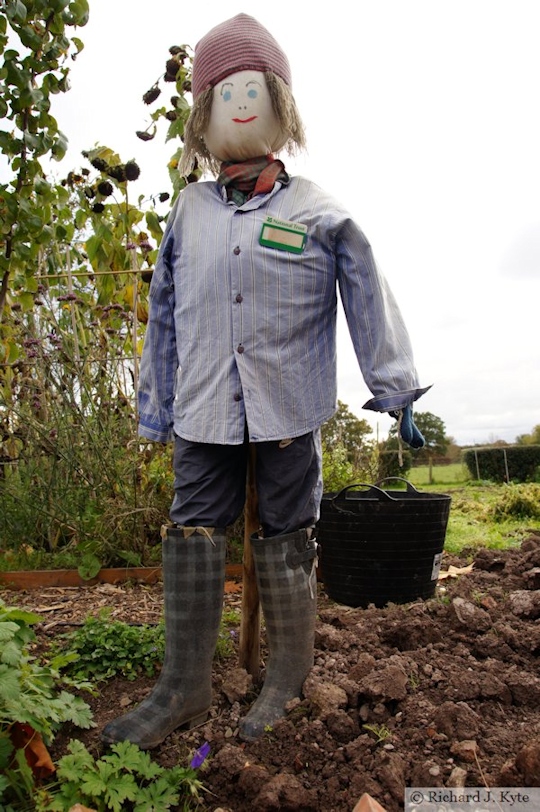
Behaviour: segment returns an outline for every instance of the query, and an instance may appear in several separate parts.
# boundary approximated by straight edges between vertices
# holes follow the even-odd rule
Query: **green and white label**
[[[281,220],[272,216],[267,216],[263,224],[259,240],[260,245],[281,250],[297,253],[301,253],[304,249],[307,238],[307,226],[299,223]]]

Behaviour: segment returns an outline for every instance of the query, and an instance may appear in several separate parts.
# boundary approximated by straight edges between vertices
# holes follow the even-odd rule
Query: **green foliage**
[[[324,488],[325,492],[335,492],[346,486],[355,482],[355,475],[354,468],[348,457],[347,449],[342,444],[336,444],[332,446],[323,446],[323,452],[322,473]]]
[[[75,680],[91,680],[95,682],[106,680],[119,675],[132,681],[142,674],[153,676],[163,661],[165,649],[165,634],[163,621],[156,626],[144,625],[133,625],[120,621],[111,620],[109,610],[102,610],[98,617],[88,617],[82,626],[76,630],[61,636],[57,641],[54,650],[57,654],[67,656],[61,672],[68,675]],[[222,659],[233,655],[236,630],[230,628],[239,624],[238,612],[223,613],[216,651],[216,657]]]
[[[475,448],[464,450],[462,457],[472,477],[476,479],[489,480],[496,482],[524,482],[536,480],[540,469],[540,445],[522,445],[520,446],[508,446],[485,448]]]
[[[507,491],[514,487],[518,489],[532,487],[527,485],[510,486],[491,483],[478,484],[473,482],[469,482],[464,485],[445,485],[445,492],[451,494],[452,498],[450,514],[445,544],[445,550],[452,553],[460,553],[464,550],[473,550],[480,547],[495,549],[504,549],[517,546],[530,535],[531,519],[508,515],[504,516],[501,507],[501,499],[505,503]],[[440,486],[433,486],[436,490],[440,490]],[[498,518],[494,519],[497,512]]]
[[[159,457],[170,459],[170,452],[159,447],[140,454],[137,442],[134,399],[144,324],[147,318],[147,287],[139,277],[139,270],[150,266],[157,250],[141,227],[143,214],[129,205],[127,181],[106,178],[107,172],[124,165],[111,150],[97,150],[89,156],[103,168],[98,176],[71,173],[66,180],[68,198],[62,220],[80,224],[73,236],[82,239],[63,249],[58,245],[43,250],[40,280],[28,311],[15,302],[6,324],[18,349],[15,362],[0,369],[0,451],[3,473],[0,482],[4,510],[0,519],[0,539],[12,547],[21,542],[39,550],[77,549],[82,577],[92,577],[104,563],[122,563],[122,553],[131,555],[130,563],[140,563],[151,540],[159,539],[159,528],[168,508],[170,488],[165,494],[164,482],[153,482],[150,468],[156,470]],[[116,190],[118,201],[105,204],[98,215],[92,209],[95,197],[109,192],[109,187]],[[84,234],[91,230],[95,234],[83,243]],[[94,238],[107,248],[96,250]]]
[[[164,653],[164,628],[162,622],[157,626],[132,626],[123,622],[110,620],[110,611],[105,610],[97,617],[88,617],[80,628],[63,636],[58,643],[58,651],[67,653],[72,657],[63,670],[74,679],[90,679],[100,681],[116,676],[122,676],[132,681],[142,673],[152,676],[163,659]]]
[[[346,449],[348,460],[357,467],[366,451],[366,447],[371,445],[367,439],[372,433],[371,425],[365,420],[357,418],[342,401],[338,401],[338,407],[336,413],[323,425],[321,433],[323,445],[327,450],[339,446]]]
[[[171,468],[171,449],[155,445],[140,453],[130,399],[130,367],[119,357],[112,341],[102,342],[99,329],[95,329],[79,354],[80,365],[74,357],[67,326],[62,325],[64,314],[60,313],[55,326],[34,320],[34,338],[25,340],[28,362],[6,372],[4,392],[9,388],[9,401],[0,406],[0,423],[4,439],[0,446],[4,460],[0,482],[0,497],[3,507],[0,517],[0,545],[17,553],[23,546],[31,560],[32,553],[68,551],[77,556],[82,577],[93,577],[102,565],[153,563],[154,549],[151,544],[159,539],[159,528],[168,509],[173,475],[163,473]],[[105,325],[130,318],[126,311],[115,309],[104,314]],[[79,322],[94,320],[95,314],[90,304],[78,308]]]
[[[84,153],[91,167],[69,172],[62,182],[54,185],[45,176],[37,159],[42,155],[60,156],[65,140],[51,116],[37,108],[49,105],[48,95],[67,90],[67,61],[84,47],[78,38],[68,39],[66,26],[84,25],[89,12],[86,0],[31,2],[16,1],[0,11],[0,45],[4,58],[0,99],[0,114],[12,119],[14,131],[0,134],[0,148],[13,172],[13,179],[0,190],[0,420],[0,545],[7,553],[2,569],[27,559],[30,567],[56,553],[76,563],[83,578],[92,578],[102,565],[153,564],[160,526],[168,512],[172,482],[171,451],[155,444],[142,449],[136,433],[138,366],[148,312],[147,287],[163,231],[163,217],[156,212],[155,203],[167,200],[165,191],[135,205],[130,198],[130,182],[140,174],[135,160],[124,160],[110,148],[100,145]],[[173,110],[164,110],[163,116],[169,123],[168,139],[181,135],[190,108],[184,95],[189,91],[191,61],[185,48],[174,48],[164,80],[177,82]],[[22,113],[14,110],[24,87],[34,88]],[[185,183],[175,179],[176,192]],[[153,126],[163,114],[153,114]],[[40,127],[48,131],[40,142]]]
[[[81,698],[61,688],[60,670],[65,658],[56,658],[46,665],[41,664],[29,654],[29,648],[36,638],[32,626],[41,620],[40,616],[12,607],[8,607],[0,599],[0,769],[3,779],[0,783],[0,800],[6,803],[22,798],[33,789],[33,778],[22,751],[14,749],[9,732],[15,723],[27,724],[47,742],[51,741],[55,733],[63,723],[70,722],[82,728],[92,727],[92,718],[90,708]],[[82,683],[77,683],[78,687],[88,687]]]
[[[96,760],[80,741],[71,741],[68,747],[69,753],[59,760],[57,774],[59,786],[42,793],[36,805],[36,812],[66,812],[78,802],[100,812],[122,812],[127,809],[137,812],[163,812],[182,802],[198,801],[203,786],[194,769],[177,766],[167,769],[156,764],[148,754],[129,742],[122,742],[111,746],[110,753]]]
[[[3,58],[0,68],[0,118],[7,120],[7,128],[0,131],[0,149],[12,172],[12,180],[0,186],[0,321],[10,293],[25,307],[35,290],[33,283],[42,247],[53,238],[52,208],[61,205],[65,195],[63,190],[48,180],[39,161],[46,155],[60,161],[66,152],[67,140],[50,111],[52,95],[68,91],[69,58],[75,58],[84,46],[80,39],[68,36],[69,28],[85,25],[88,19],[88,0],[74,0],[68,4],[44,0],[16,0],[2,5],[0,12],[0,53]],[[10,357],[9,329],[4,335],[7,344],[0,342],[0,362]]]
[[[2,645],[0,656],[0,735],[6,731],[13,722],[28,723],[47,740],[51,739],[54,732],[63,722],[69,721],[85,729],[92,726],[89,708],[83,700],[58,688],[60,681],[60,669],[64,664],[64,657],[56,658],[46,665],[39,664],[29,653],[29,644],[35,640],[35,634],[31,626],[42,619],[37,615],[7,606],[0,599],[0,641]]]
[[[383,479],[387,477],[406,477],[411,469],[412,463],[412,455],[410,451],[404,449],[400,452],[396,450],[383,450],[379,452],[379,458],[378,479]]]
[[[189,46],[172,46],[169,50],[169,57],[166,62],[164,74],[144,93],[143,98],[144,103],[151,107],[160,97],[162,92],[161,83],[174,83],[177,95],[173,95],[170,99],[169,106],[161,105],[150,114],[150,122],[145,130],[136,132],[137,137],[146,142],[155,138],[160,120],[165,120],[167,124],[166,141],[182,138],[190,112],[190,107],[185,94],[191,92],[191,83],[192,59]],[[180,145],[171,157],[168,163],[169,174],[173,190],[173,201],[187,183],[196,182],[200,176],[200,170],[196,169],[186,180],[176,171],[184,148]]]
[[[225,609],[222,614],[218,638],[215,655],[215,658],[219,660],[234,656],[236,652],[235,643],[238,637],[238,628],[241,618],[239,611],[234,609]]]
[[[321,432],[323,453],[323,483],[325,492],[335,492],[346,486],[357,482],[372,481],[378,478],[378,449],[370,436],[372,431],[369,423],[356,417],[343,402],[339,401],[336,414],[322,426]]]
[[[531,430],[533,431],[529,434],[524,434],[517,437],[515,441],[517,445],[540,445],[540,423]]]

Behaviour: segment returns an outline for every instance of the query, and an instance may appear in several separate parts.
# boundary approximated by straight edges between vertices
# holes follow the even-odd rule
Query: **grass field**
[[[432,471],[432,480],[431,484],[457,484],[464,483],[470,480],[470,475],[466,466],[458,462],[449,465],[433,466]],[[412,468],[407,477],[414,485],[421,486],[430,484],[429,474],[430,476],[429,465]]]

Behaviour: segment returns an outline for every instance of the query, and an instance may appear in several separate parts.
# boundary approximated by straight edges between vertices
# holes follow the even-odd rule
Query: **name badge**
[[[301,253],[304,249],[307,239],[307,226],[302,224],[278,219],[272,216],[267,216],[263,224],[259,240],[259,244],[263,246],[295,253]]]

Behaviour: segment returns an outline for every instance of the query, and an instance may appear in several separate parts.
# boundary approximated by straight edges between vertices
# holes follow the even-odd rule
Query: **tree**
[[[516,445],[540,445],[540,424],[537,424],[532,430],[530,434],[526,434],[520,435],[516,438]]]
[[[353,483],[371,481],[377,479],[378,465],[378,450],[373,439],[368,436],[373,432],[368,422],[355,416],[343,402],[338,401],[338,408],[334,416],[322,426],[323,460],[323,483],[326,492],[335,491]]]
[[[339,445],[343,446],[347,452],[347,456],[350,462],[357,466],[360,457],[366,452],[366,448],[369,444],[366,438],[373,432],[370,425],[365,419],[360,419],[350,411],[347,405],[338,400],[338,408],[334,416],[323,425],[322,430],[323,445],[329,449]]]
[[[444,456],[450,444],[451,438],[447,437],[445,425],[441,418],[429,412],[416,412],[414,415],[414,420],[419,430],[423,434],[425,441],[425,446],[421,449],[415,452],[415,458],[423,460],[430,459],[434,456]],[[398,425],[396,421],[389,431],[389,436],[385,446],[388,451],[398,447]]]

